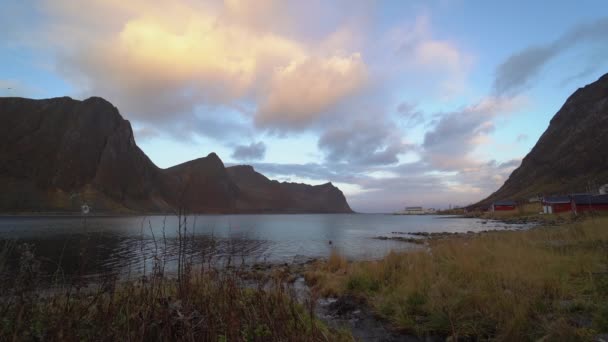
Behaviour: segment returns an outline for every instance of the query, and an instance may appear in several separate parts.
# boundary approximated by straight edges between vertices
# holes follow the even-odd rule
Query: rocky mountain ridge
[[[171,212],[180,207],[191,213],[324,212],[352,212],[340,190],[331,185],[312,186],[280,185],[280,192],[266,184],[275,184],[260,174],[266,180],[256,183],[264,189],[257,189],[245,175],[226,167],[216,153],[166,169],[158,168],[136,144],[130,123],[121,116],[117,108],[102,98],[94,97],[81,101],[64,97],[40,100],[17,98],[0,98],[0,189],[0,212],[26,212],[77,211],[82,203],[87,203],[98,212],[125,213],[148,212]],[[254,202],[263,198],[269,198],[264,202]],[[272,196],[279,196],[282,200],[275,200]]]
[[[556,195],[596,191],[599,186],[608,183],[608,74],[605,74],[596,81],[575,91],[551,120],[549,126],[529,153],[522,161],[521,165],[513,172],[501,188],[477,205],[486,205],[496,200],[508,199],[523,200],[539,195]]]
[[[328,213],[333,212],[352,212],[342,192],[331,183],[314,186],[304,184],[284,182],[269,179],[257,172],[250,165],[238,165],[227,168],[228,174],[242,192],[236,203],[239,212],[271,212],[279,208],[281,212],[287,212],[291,213],[306,212]]]

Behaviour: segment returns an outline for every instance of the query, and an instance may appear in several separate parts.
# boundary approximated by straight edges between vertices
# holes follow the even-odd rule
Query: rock
[[[608,342],[608,334],[602,334],[595,336],[594,341],[599,342]]]
[[[357,299],[351,296],[342,296],[335,301],[329,304],[328,310],[331,316],[343,316],[352,313],[357,310],[357,309],[361,304]]]
[[[425,244],[427,240],[422,238],[418,238],[398,237],[394,237],[378,236],[373,239],[384,240],[390,240],[404,242],[415,244]]]

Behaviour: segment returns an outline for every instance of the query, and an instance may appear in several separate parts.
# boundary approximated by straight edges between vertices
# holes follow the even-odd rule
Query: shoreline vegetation
[[[0,333],[0,340],[26,341],[32,340],[67,341],[96,340],[110,341],[123,340],[168,341],[351,341],[350,333],[329,328],[315,317],[309,303],[299,303],[284,284],[287,280],[276,274],[258,286],[247,286],[238,272],[226,271],[207,271],[194,274],[180,280],[154,276],[135,281],[116,284],[112,282],[105,283],[96,291],[82,291],[76,286],[59,293],[43,297],[25,290],[15,292],[11,298],[3,298],[0,305],[3,318]]]
[[[555,226],[546,225],[520,231],[491,231],[474,234],[453,234],[449,237],[431,238],[427,240],[428,248],[405,253],[391,253],[383,259],[375,261],[349,262],[337,252],[332,254],[327,261],[317,263],[305,276],[308,283],[321,296],[348,298],[370,305],[376,314],[387,321],[396,330],[417,336],[447,336],[453,341],[461,339],[486,339],[503,341],[552,340],[588,341],[608,332],[608,217],[589,217],[584,220]]]
[[[128,282],[109,277],[91,288],[77,280],[49,291],[40,291],[38,284],[38,262],[33,251],[10,242],[0,247],[0,291],[0,340],[117,340],[292,341],[350,341],[362,338],[360,325],[380,331],[387,337],[438,341],[475,340],[523,341],[532,340],[596,340],[608,331],[608,218],[588,216],[584,218],[567,218],[525,230],[488,231],[477,233],[415,235],[416,242],[422,242],[421,247],[408,252],[390,253],[381,260],[350,262],[335,249],[328,259],[300,265],[233,265],[218,270],[211,261],[195,264],[184,254],[179,253],[177,275],[166,272],[164,255],[160,252],[154,256],[153,268],[144,276]],[[20,248],[19,273],[7,279],[7,254]],[[184,251],[189,240],[184,223],[180,228],[178,247]],[[298,292],[295,285],[304,276],[306,296]]]
[[[176,216],[176,213],[172,212],[112,212],[90,213],[85,215],[80,212],[17,212],[13,213],[9,212],[0,213],[0,217],[38,217],[42,218],[49,217],[91,218],[116,217],[131,217],[154,216]],[[191,214],[191,216],[210,216],[233,215],[317,215],[356,215],[362,213],[354,212],[350,213],[330,212],[316,212],[312,211],[308,212],[301,212],[293,211],[277,212],[270,211],[266,212],[245,212],[223,213],[203,213]]]
[[[203,257],[203,263],[195,264],[185,251],[189,242],[185,224],[181,226],[178,241],[177,270],[166,271],[167,256],[161,252],[154,255],[152,268],[135,279],[121,280],[115,275],[108,275],[92,281],[81,277],[62,278],[60,268],[52,277],[59,280],[41,287],[41,280],[49,275],[40,272],[40,262],[30,245],[6,241],[0,247],[0,327],[0,341],[124,341],[128,340],[147,341],[353,341],[349,331],[330,328],[315,316],[313,300],[300,298],[293,285],[296,273],[303,273],[302,265],[248,265],[232,260],[222,268],[217,268],[212,257]],[[16,252],[20,255],[17,275],[9,272],[8,256]]]

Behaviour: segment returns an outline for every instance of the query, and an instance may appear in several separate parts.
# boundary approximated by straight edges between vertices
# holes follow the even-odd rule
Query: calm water
[[[312,258],[327,257],[333,248],[337,248],[350,259],[370,259],[382,257],[391,250],[406,250],[420,247],[412,244],[396,241],[373,239],[379,236],[408,236],[393,232],[461,232],[522,227],[485,220],[430,216],[404,216],[361,214],[336,214],[332,215],[208,215],[186,217],[186,243],[182,245],[188,255],[196,264],[211,259],[215,265],[239,265],[243,263],[282,263],[303,262]],[[85,219],[76,217],[0,217],[0,240],[11,241],[14,248],[9,260],[9,270],[17,270],[20,245],[27,242],[38,260],[43,273],[50,274],[59,270],[63,278],[114,275],[123,278],[137,276],[151,269],[155,256],[167,264],[169,270],[174,266],[178,249],[178,219],[174,217],[151,216],[147,217],[89,217]]]

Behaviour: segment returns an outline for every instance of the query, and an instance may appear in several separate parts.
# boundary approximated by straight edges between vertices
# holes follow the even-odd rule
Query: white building
[[[425,214],[423,207],[405,207],[404,212],[405,214],[412,215],[418,215]]]
[[[426,209],[421,206],[416,206],[414,207],[405,207],[404,210],[396,212],[393,214],[400,215],[420,215],[431,214],[429,215],[436,214],[436,211],[437,212],[435,208],[428,208]]]

